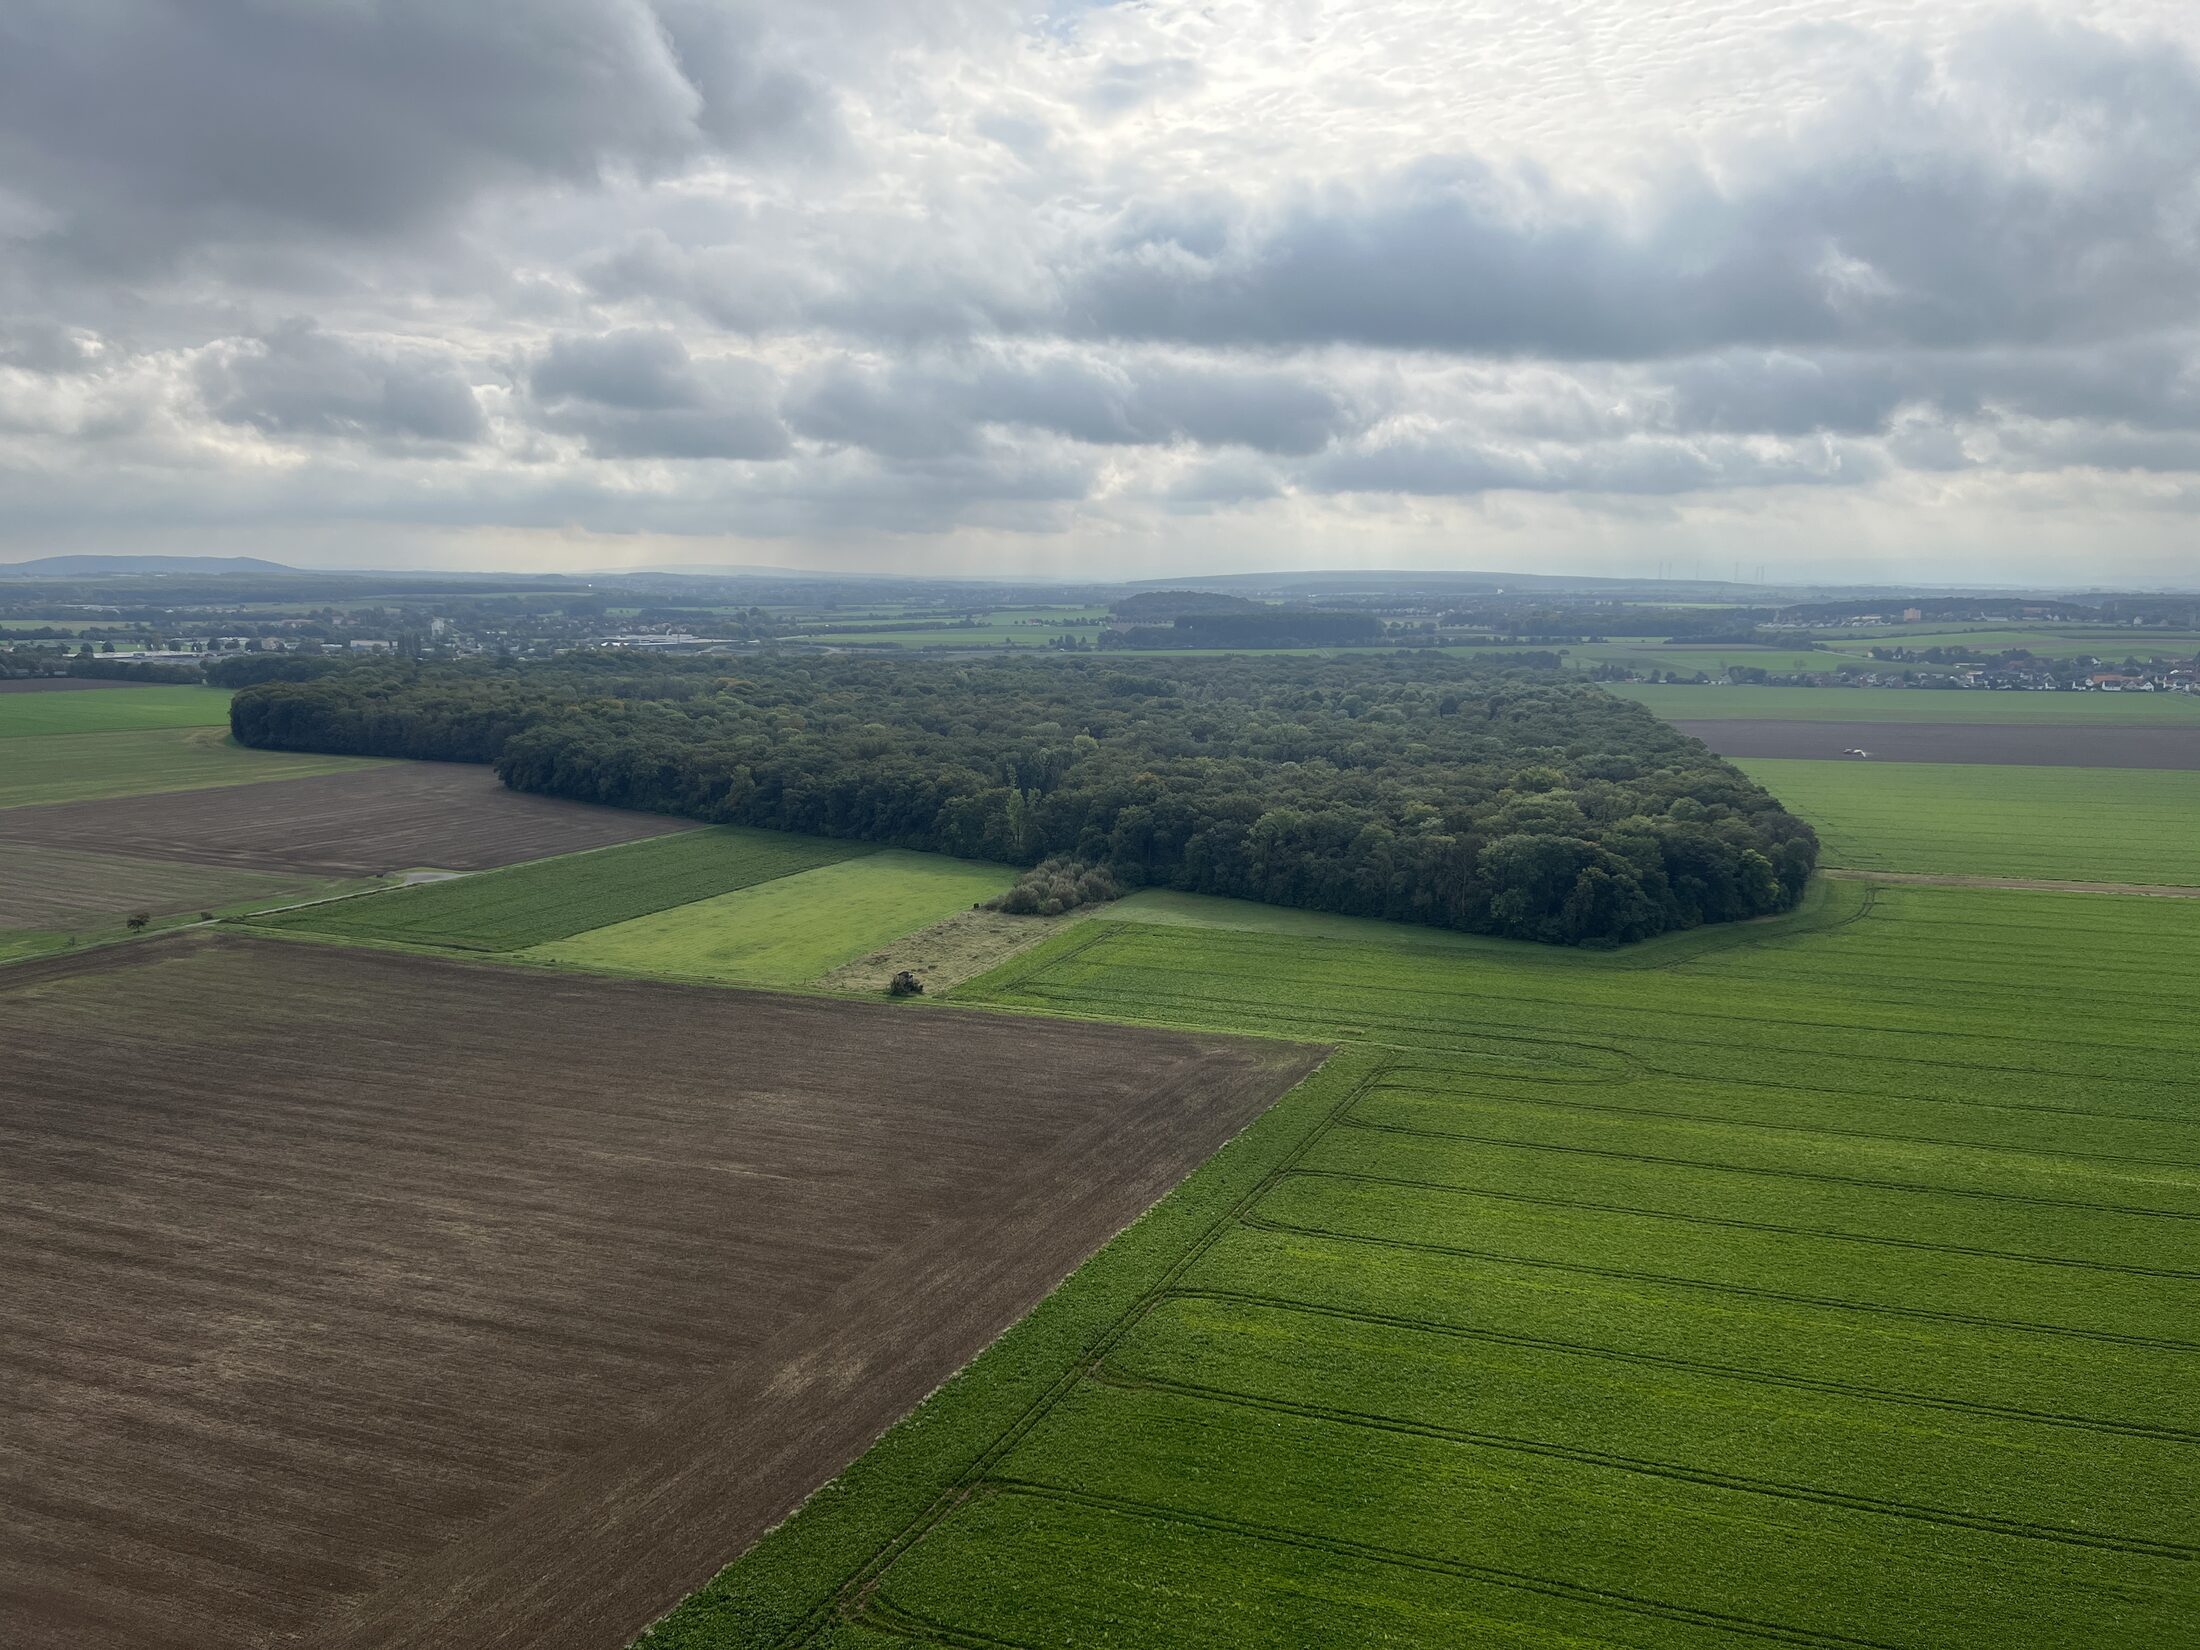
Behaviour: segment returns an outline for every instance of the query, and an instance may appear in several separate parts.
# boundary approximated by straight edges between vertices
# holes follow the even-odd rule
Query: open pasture
[[[1819,831],[1825,867],[2060,880],[2200,885],[2200,774],[2174,771],[1844,760],[1741,759],[1738,765]]]
[[[589,968],[681,979],[772,985],[803,985],[1009,889],[1017,873],[1010,868],[929,854],[884,849],[561,939],[529,951],[531,957]]]
[[[516,951],[697,900],[702,900],[874,851],[863,845],[732,827],[703,827],[628,844],[532,862],[473,876],[301,909],[267,919],[267,925],[347,938],[490,952]]]
[[[1286,1088],[1315,1058],[1298,1046],[816,999],[788,999],[559,975],[204,931],[0,970],[0,1289],[11,1330],[0,1348],[0,1642],[93,1650],[276,1644],[550,1650],[619,1644],[782,1515]]]
[[[1703,686],[1612,683],[1607,690],[1645,704],[1663,719],[1684,724],[1712,720],[1820,721],[1859,724],[1922,723],[1938,725],[2085,726],[2200,726],[2200,694],[1780,687],[1731,684]]]
[[[82,734],[169,728],[228,728],[230,690],[205,686],[120,684],[127,692],[44,692],[0,694],[0,739],[23,736]]]
[[[1866,749],[1872,762],[1977,764],[2200,771],[2200,720],[2188,725],[2117,726],[2068,723],[2038,725],[1895,723],[1713,719],[1702,721],[1675,720],[1673,725],[1730,759],[1759,758],[1838,760],[1850,749]]]
[[[94,733],[55,733],[6,741],[0,752],[0,809],[229,787],[312,776],[355,772],[385,765],[373,759],[257,750],[234,744],[225,726],[164,728]]]
[[[242,869],[346,877],[425,867],[470,871],[697,828],[692,822],[509,791],[484,767],[458,764],[377,762],[305,757],[305,763],[340,763],[356,771],[168,794],[123,797],[0,811],[0,840]],[[58,737],[16,742],[39,751],[69,742]],[[156,736],[115,734],[89,737],[97,740]]]
[[[1792,1644],[1910,1650],[2091,1650],[2188,1638],[2200,1557],[2200,1127],[2187,1090],[2200,1030],[2183,1006],[2200,987],[2200,904],[1845,885],[1793,916],[1614,955],[1489,953],[1085,921],[964,991],[1005,1007],[1337,1038],[1346,1050],[803,1512],[645,1640],[652,1650],[977,1644],[1197,1647]]]

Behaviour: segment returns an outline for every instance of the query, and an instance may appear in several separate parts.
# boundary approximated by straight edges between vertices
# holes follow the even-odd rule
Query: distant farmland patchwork
[[[1805,688],[1743,685],[1683,686],[1613,683],[1606,690],[1642,703],[1667,720],[1684,723],[1711,720],[1824,721],[1850,723],[2004,724],[2034,727],[2057,725],[2200,726],[2200,695],[2158,693],[2036,692],[1883,688]]]
[[[1487,957],[1421,947],[1088,922],[973,985],[969,997],[1019,1009],[1341,1039],[1343,1053],[827,1493],[658,1629],[655,1646],[1116,1645],[1805,1644],[2052,1649],[2177,1643],[2189,1627],[2200,1544],[2200,1126],[2183,1097],[2200,1038],[2185,1005],[2200,986],[2200,908],[2172,901],[1845,886],[1753,935],[1685,936],[1615,957]],[[2043,934],[2085,968],[2039,968]]]

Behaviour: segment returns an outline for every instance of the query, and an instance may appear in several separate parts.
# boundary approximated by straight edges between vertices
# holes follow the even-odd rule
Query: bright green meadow
[[[728,983],[799,985],[1009,889],[1016,875],[1010,868],[888,849],[586,932],[530,950],[529,957],[594,969]]]
[[[867,846],[735,827],[710,827],[299,910],[269,919],[269,925],[351,939],[492,952],[512,952],[640,918],[672,906],[712,898],[872,852]]]
[[[0,738],[173,728],[228,727],[230,690],[190,685],[148,685],[34,693],[0,693]]]
[[[1351,939],[1226,928],[1228,901],[1193,909],[1201,923],[1082,922],[956,994],[1002,1008],[1333,1041],[1340,1052],[810,1504],[651,1633],[651,1647],[970,1645],[1181,1647],[1874,1646],[1895,1650],[2079,1650],[2188,1643],[2200,1571],[2200,1126],[2189,1084],[2200,1050],[2200,902],[1822,883],[1800,913],[1606,954],[1424,944],[1409,930],[1363,924]]]
[[[1823,866],[1918,873],[2200,886],[2200,772],[2102,768],[1744,759],[1735,763],[1819,831]]]

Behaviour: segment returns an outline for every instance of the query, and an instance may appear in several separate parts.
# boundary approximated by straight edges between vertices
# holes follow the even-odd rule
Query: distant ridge
[[[164,574],[201,575],[235,573],[291,573],[300,571],[287,565],[252,557],[129,555],[59,555],[0,565],[0,578],[21,578]]]

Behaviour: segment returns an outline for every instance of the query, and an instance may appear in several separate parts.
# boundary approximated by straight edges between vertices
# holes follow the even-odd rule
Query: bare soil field
[[[239,869],[353,876],[417,867],[476,870],[698,828],[693,821],[509,791],[487,767],[444,763],[395,763],[353,772],[245,785],[0,810],[0,839]]]
[[[613,1650],[774,1523],[1312,1066],[1319,1050],[1200,1034],[592,978],[198,931],[0,969],[0,1379],[0,1643],[90,1650],[295,1645]]]
[[[319,879],[297,874],[281,875],[159,861],[0,841],[0,927],[67,927],[84,919],[140,911],[157,916],[266,898],[271,902],[293,892],[301,898],[321,885]]]
[[[1907,723],[1863,723],[1724,719],[1675,721],[1673,725],[1729,758],[1837,759],[1856,747],[1877,761],[2200,770],[2200,727],[2081,725],[1998,725]]]
[[[73,678],[35,677],[0,679],[0,693],[34,693],[96,689],[130,688],[147,685],[128,681],[108,678]]]

